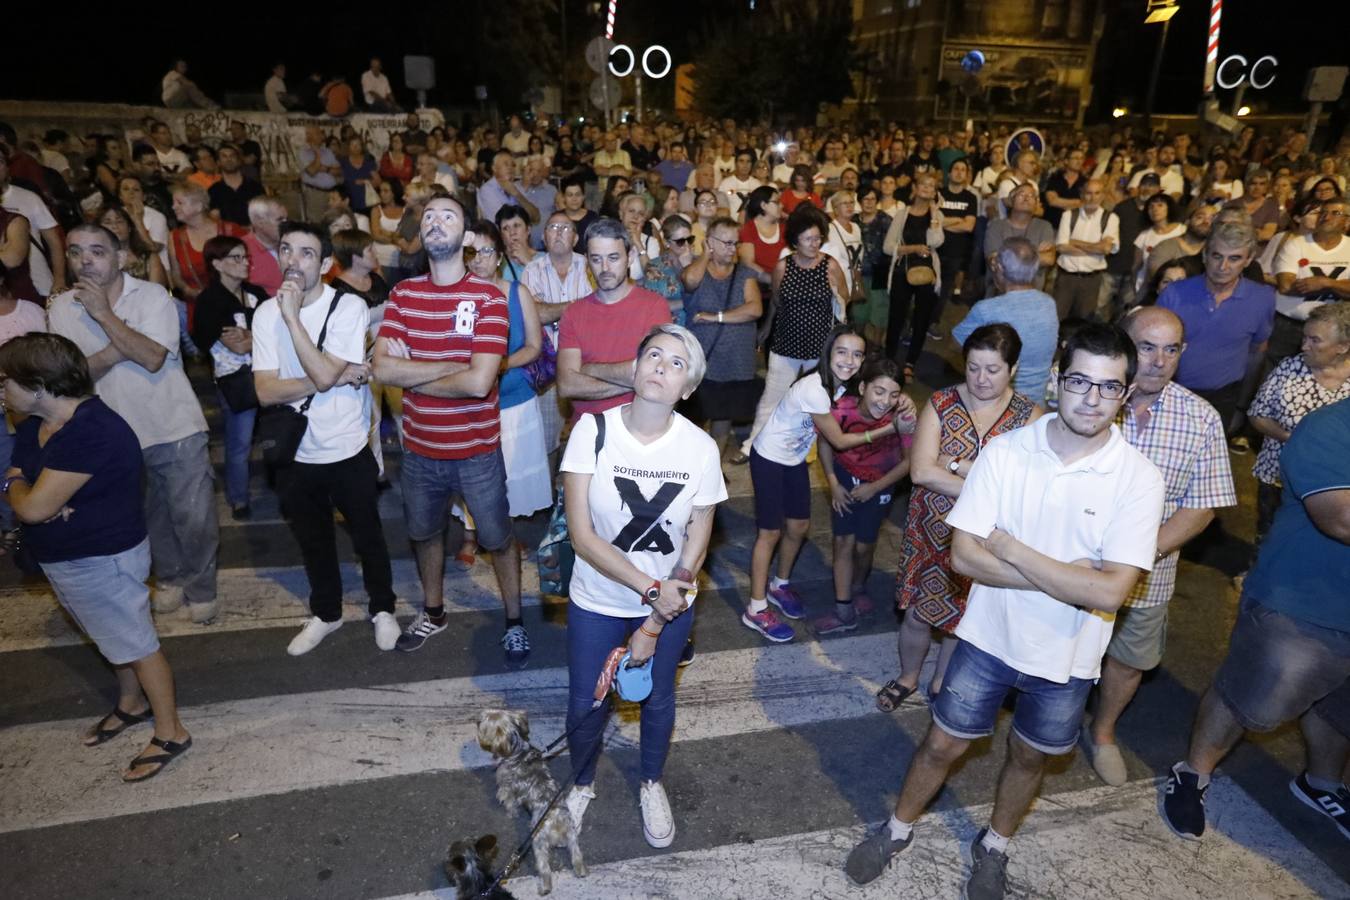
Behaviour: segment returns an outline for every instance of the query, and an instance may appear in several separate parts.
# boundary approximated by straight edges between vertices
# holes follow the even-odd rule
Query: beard
[[[423,243],[429,259],[441,262],[451,259],[461,251],[463,238],[455,239],[448,237],[437,239],[424,239]]]

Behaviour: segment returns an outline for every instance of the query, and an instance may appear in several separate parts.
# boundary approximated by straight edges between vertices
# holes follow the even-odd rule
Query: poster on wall
[[[1048,47],[993,45],[987,43],[949,42],[943,45],[940,78],[953,85],[968,84],[973,77],[977,79],[972,106],[987,110],[987,114],[996,117],[1024,117],[1039,120],[1073,120],[1077,114],[1081,91],[1086,83],[1087,50]],[[984,63],[977,76],[972,76],[961,63],[973,49],[983,53]]]

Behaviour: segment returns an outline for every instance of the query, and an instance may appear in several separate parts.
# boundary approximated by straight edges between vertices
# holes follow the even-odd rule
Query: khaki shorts
[[[1113,635],[1105,654],[1123,664],[1140,671],[1149,671],[1160,664],[1165,646],[1167,614],[1167,604],[1151,607],[1121,607],[1117,612]]]

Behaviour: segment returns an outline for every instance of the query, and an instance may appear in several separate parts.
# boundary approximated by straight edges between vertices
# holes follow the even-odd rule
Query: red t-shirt
[[[778,261],[785,244],[782,225],[777,226],[778,230],[777,240],[771,243],[765,242],[756,225],[753,221],[746,221],[741,227],[738,239],[740,243],[751,243],[754,249],[754,263],[767,272],[772,272]]]
[[[463,280],[451,285],[434,285],[429,275],[403,280],[391,290],[378,336],[404,340],[415,361],[451,361],[469,364],[473,353],[507,354],[509,323],[508,301],[493,283],[468,273]],[[483,399],[433,397],[405,387],[402,402],[405,448],[432,459],[463,459],[493,450],[500,440],[498,394],[496,384]]]
[[[784,212],[790,214],[802,203],[809,203],[823,210],[823,203],[820,197],[813,192],[808,193],[806,197],[798,198],[792,190],[786,190],[781,193],[780,201]]]
[[[903,447],[907,447],[912,440],[911,435],[899,436],[891,429],[883,436],[876,436],[876,429],[891,425],[895,416],[888,415],[879,420],[865,419],[859,411],[859,397],[850,394],[842,397],[832,406],[831,413],[844,433],[859,433],[870,430],[874,433],[873,442],[844,451],[836,451],[835,458],[840,467],[863,482],[873,482],[880,479],[899,463]]]
[[[634,359],[639,344],[654,326],[672,321],[669,307],[664,297],[635,284],[622,301],[606,304],[594,293],[572,303],[563,314],[560,324],[559,352],[570,349],[580,349],[583,364],[620,362]],[[586,413],[599,412],[630,402],[634,394],[630,391],[604,400],[573,400],[572,422]]]

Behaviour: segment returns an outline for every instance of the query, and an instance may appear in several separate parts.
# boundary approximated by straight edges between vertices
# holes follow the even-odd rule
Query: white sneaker
[[[167,613],[175,611],[183,605],[184,599],[184,592],[182,586],[172,585],[158,585],[152,593],[152,606],[155,613]]]
[[[295,656],[303,655],[318,646],[324,638],[342,626],[342,619],[330,623],[325,622],[316,616],[312,616],[307,622],[303,628],[289,644],[287,650],[288,654]]]
[[[565,804],[577,831],[580,831],[584,814],[590,802],[596,795],[592,785],[580,786],[574,785],[565,800]]]
[[[669,847],[674,840],[675,828],[673,817],[665,791],[659,782],[645,781],[640,785],[640,801],[644,836],[650,846],[659,849]]]
[[[375,634],[375,640],[378,648],[383,651],[393,650],[401,633],[399,625],[393,614],[389,612],[379,612],[372,617]]]

